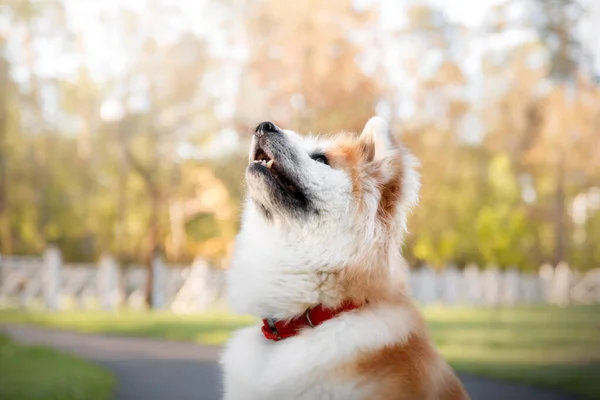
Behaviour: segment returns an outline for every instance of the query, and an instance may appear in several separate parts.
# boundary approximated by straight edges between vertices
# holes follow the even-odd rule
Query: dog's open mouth
[[[272,177],[275,181],[279,183],[282,188],[294,195],[300,195],[297,187],[287,175],[275,159],[271,158],[261,147],[256,147],[254,158],[251,164],[261,168],[262,171]]]

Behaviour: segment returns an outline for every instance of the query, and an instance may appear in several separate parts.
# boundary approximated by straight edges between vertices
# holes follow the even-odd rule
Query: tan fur
[[[360,170],[368,159],[368,153],[365,153],[365,149],[361,143],[346,139],[341,139],[332,149],[326,152],[326,155],[330,164],[333,168],[345,170],[351,177],[354,198],[360,201],[363,194],[363,186],[362,184]]]
[[[397,202],[400,200],[402,193],[402,180],[403,172],[401,158],[391,165],[395,169],[393,178],[386,181],[379,173],[378,168],[369,165],[373,160],[375,148],[374,144],[369,141],[355,139],[353,140],[343,136],[326,154],[332,168],[345,170],[351,177],[354,197],[362,204],[361,200],[364,194],[365,183],[362,181],[365,179],[374,179],[380,187],[380,199],[378,213],[380,220],[390,228],[389,223],[395,216]]]
[[[369,394],[364,400],[464,400],[469,398],[461,383],[434,348],[428,335],[425,325],[416,309],[412,308],[416,324],[412,333],[405,342],[390,345],[376,351],[366,352],[346,366],[347,378],[361,382],[366,387]]]
[[[332,308],[336,308],[344,301],[348,300],[360,304],[368,302],[389,302],[398,300],[404,298],[403,294],[397,291],[391,290],[389,279],[383,268],[374,268],[370,269],[363,266],[346,266],[338,271],[330,272],[323,272],[318,275],[321,281],[319,289],[323,293],[327,293],[336,292],[345,294],[341,300],[337,296],[332,299],[321,299],[321,303]],[[335,291],[329,289],[335,287]]]
[[[403,172],[401,163],[397,162],[394,166],[396,173],[394,179],[384,183],[381,188],[381,194],[378,211],[378,216],[384,223],[388,224],[395,216],[397,208],[397,203],[400,199],[402,194],[402,176]]]
[[[375,268],[367,266],[351,265],[334,272],[321,273],[323,292],[331,292],[325,286],[337,286],[337,291],[345,294],[347,299],[357,302],[395,305],[411,311],[414,326],[411,333],[406,340],[371,352],[364,352],[356,359],[336,369],[342,379],[358,382],[369,393],[365,399],[392,400],[464,400],[469,398],[460,381],[436,350],[428,334],[426,325],[417,309],[401,290],[391,282],[388,270],[380,266]],[[398,228],[393,224],[402,194],[403,165],[401,156],[388,162],[387,180],[374,159],[375,146],[373,142],[357,139],[350,139],[346,137],[337,142],[326,154],[333,168],[344,169],[350,175],[355,199],[360,202],[364,195],[364,188],[368,186],[367,180],[373,180],[380,191],[380,197],[377,214],[381,228],[390,235],[392,230]],[[324,304],[334,307],[340,305],[323,299]],[[382,254],[382,264],[384,264],[387,253],[385,250]],[[359,212],[366,211],[360,206]]]

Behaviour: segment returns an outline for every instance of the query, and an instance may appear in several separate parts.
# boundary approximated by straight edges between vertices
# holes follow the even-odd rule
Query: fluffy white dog
[[[372,117],[359,137],[341,134],[324,141],[279,128],[270,122],[260,123],[253,138],[246,176],[248,194],[231,268],[228,275],[230,303],[236,312],[254,315],[263,319],[263,327],[248,327],[235,333],[221,356],[226,400],[349,399],[430,399],[456,400],[468,398],[460,382],[433,346],[422,318],[407,296],[405,263],[401,254],[403,235],[406,229],[406,214],[417,201],[419,183],[415,160],[390,132],[386,122],[380,118]]]

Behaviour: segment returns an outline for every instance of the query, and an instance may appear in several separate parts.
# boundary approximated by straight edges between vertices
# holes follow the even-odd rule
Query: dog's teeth
[[[266,165],[268,169],[269,168],[270,169],[273,165],[274,164],[274,160],[271,159]]]

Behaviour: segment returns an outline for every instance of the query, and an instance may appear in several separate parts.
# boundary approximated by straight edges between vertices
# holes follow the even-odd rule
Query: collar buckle
[[[308,307],[305,312],[305,317],[310,327],[313,328],[315,327],[314,323],[311,321],[310,316],[311,307]]]
[[[265,321],[266,322],[271,334],[275,335],[278,338],[280,338],[280,335],[277,329],[275,324],[275,320],[272,318],[266,318]]]

